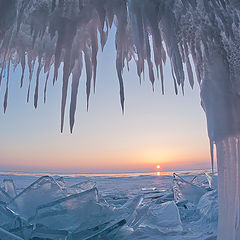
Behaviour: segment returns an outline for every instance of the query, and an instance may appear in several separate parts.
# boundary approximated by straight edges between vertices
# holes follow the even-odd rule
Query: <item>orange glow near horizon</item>
[[[114,171],[119,172],[126,171],[151,172],[153,171],[160,172],[175,170],[202,168],[210,167],[208,152],[199,156],[197,152],[194,157],[194,154],[188,155],[178,153],[178,158],[176,153],[169,153],[168,158],[163,158],[166,157],[159,152],[157,159],[161,159],[161,165],[156,163],[155,161],[145,155],[139,156],[139,153],[129,152],[120,153],[120,151],[115,153],[109,151],[107,155],[99,151],[99,152],[91,155],[86,153],[82,155],[76,151],[75,154],[65,156],[63,151],[59,150],[57,155],[55,151],[51,157],[50,153],[40,154],[40,152],[37,154],[32,153],[23,157],[15,157],[13,153],[12,156],[5,156],[1,163],[2,167],[11,169],[15,168],[22,169],[30,168],[31,169],[46,169],[51,170],[58,169],[67,171],[88,172],[112,172]],[[11,159],[18,159],[17,163]],[[34,157],[35,161],[31,161]]]
[[[210,167],[208,147],[208,141],[201,143],[192,141],[179,145],[175,144],[172,148],[172,138],[166,139],[162,142],[153,141],[148,139],[144,142],[140,137],[136,139],[133,133],[129,138],[134,137],[131,141],[119,141],[117,145],[110,136],[103,141],[101,137],[91,136],[85,141],[77,135],[67,136],[61,136],[56,139],[49,134],[47,140],[50,144],[46,144],[46,139],[37,139],[34,145],[29,142],[31,148],[26,151],[27,146],[21,147],[19,145],[20,140],[16,138],[15,143],[9,144],[1,151],[0,162],[0,167],[7,169],[42,169],[53,170],[58,169],[66,171],[89,172],[122,172],[126,171],[141,172],[159,172],[188,169],[193,169],[206,168]],[[93,143],[94,151],[89,147],[88,141]],[[13,144],[15,147],[14,151],[11,150]]]

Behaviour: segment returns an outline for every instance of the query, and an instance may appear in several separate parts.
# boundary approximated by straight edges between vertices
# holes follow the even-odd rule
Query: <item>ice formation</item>
[[[53,178],[46,176],[47,177],[42,177],[32,184],[22,192],[7,203],[8,208],[9,208],[18,214],[22,216],[25,220],[29,220],[30,218],[34,216],[37,208],[37,206],[53,201],[59,198],[62,198],[66,196],[64,192],[63,192],[61,188]],[[45,197],[48,196],[47,198]]]
[[[174,174],[173,184],[174,198],[176,202],[177,203],[186,202],[186,201],[196,204],[198,203],[202,195],[206,193],[206,190],[203,188],[187,181],[185,180],[181,177],[176,174]]]
[[[238,0],[135,0],[7,0],[0,0],[0,85],[4,76],[6,77],[5,95],[3,105],[6,112],[8,97],[8,87],[10,79],[10,67],[20,64],[22,68],[22,75],[20,79],[20,87],[23,83],[25,72],[29,72],[29,85],[27,95],[28,102],[32,83],[35,84],[34,95],[34,107],[38,106],[39,82],[44,80],[44,101],[46,98],[49,73],[53,67],[54,74],[52,81],[55,82],[58,78],[59,67],[63,62],[63,68],[61,114],[61,131],[63,129],[67,92],[71,80],[70,128],[71,132],[74,124],[79,81],[84,63],[86,71],[86,91],[88,108],[92,84],[95,90],[98,47],[103,49],[108,37],[108,32],[114,22],[116,26],[116,68],[119,81],[121,106],[124,111],[124,86],[122,72],[132,58],[137,64],[137,73],[140,79],[144,71],[144,66],[147,62],[150,82],[154,85],[155,78],[153,68],[155,67],[162,83],[162,90],[164,94],[164,86],[163,65],[168,57],[171,63],[173,80],[176,94],[180,89],[184,92],[185,77],[183,68],[186,67],[190,86],[194,86],[193,68],[201,88],[202,105],[207,117],[208,130],[213,160],[214,145],[216,145],[218,161],[219,177],[219,227],[218,240],[227,239],[235,239],[240,239],[240,226],[239,157],[238,152],[240,124],[239,116],[240,92],[240,83],[239,79],[240,67],[240,33],[239,29],[240,19],[240,5]],[[42,70],[46,75],[45,79],[39,77]],[[34,79],[33,72],[35,63],[37,72]]]
[[[77,239],[75,240],[114,239],[157,239],[161,236],[166,240],[182,240],[193,239],[204,240],[208,237],[215,237],[218,213],[217,191],[211,189],[203,184],[197,187],[201,187],[207,191],[200,199],[198,203],[193,203],[192,198],[184,199],[184,203],[180,201],[169,193],[176,191],[181,195],[194,195],[198,196],[198,192],[193,192],[192,189],[185,189],[181,186],[174,183],[176,179],[167,177],[163,178],[159,181],[166,184],[155,185],[149,182],[149,177],[153,180],[156,176],[150,176],[140,180],[136,177],[130,177],[126,179],[117,177],[110,180],[118,182],[117,190],[122,183],[125,187],[125,192],[130,192],[134,194],[125,201],[127,202],[118,204],[120,202],[108,203],[101,193],[116,195],[110,185],[106,185],[106,177],[97,177],[97,186],[102,181],[105,187],[100,193],[96,187],[96,183],[90,180],[81,182],[76,181],[74,177],[68,178],[62,178],[44,176],[38,179],[27,187],[31,180],[24,180],[25,176],[21,177],[25,183],[24,188],[16,188],[16,195],[3,205],[0,205],[0,239],[19,239],[30,240],[41,239],[64,240]],[[185,177],[179,177],[178,181],[182,181],[189,184],[193,187],[197,185],[187,181]],[[135,187],[134,191],[128,188],[125,183],[130,180]],[[73,186],[78,186],[77,190],[81,187],[81,191],[77,193],[71,190]],[[60,181],[65,184],[60,189],[58,185]],[[16,185],[22,185],[20,177]],[[201,178],[200,174],[193,179]],[[192,230],[187,230],[189,225]],[[4,181],[4,183],[9,182],[9,180]]]
[[[161,232],[165,234],[176,232],[180,232],[183,231],[182,225],[180,217],[179,211],[174,201],[169,201],[158,205],[153,206],[150,210],[149,209],[148,215],[144,221],[143,221],[142,225],[147,226],[158,229]]]

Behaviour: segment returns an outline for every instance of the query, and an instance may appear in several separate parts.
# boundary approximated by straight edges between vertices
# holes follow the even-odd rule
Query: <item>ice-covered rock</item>
[[[171,233],[174,232],[180,232],[183,230],[181,221],[178,208],[173,200],[168,202],[162,204],[156,205],[155,205],[150,208],[146,217],[141,225],[150,227],[151,228],[156,229],[165,234]]]

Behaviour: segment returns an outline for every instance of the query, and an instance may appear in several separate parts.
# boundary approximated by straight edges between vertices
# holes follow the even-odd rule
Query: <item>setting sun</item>
[[[159,169],[160,169],[160,165],[157,165],[156,168]]]

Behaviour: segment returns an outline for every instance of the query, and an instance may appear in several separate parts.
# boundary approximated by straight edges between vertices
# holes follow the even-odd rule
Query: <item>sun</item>
[[[156,168],[159,169],[161,168],[160,165],[157,165]]]

